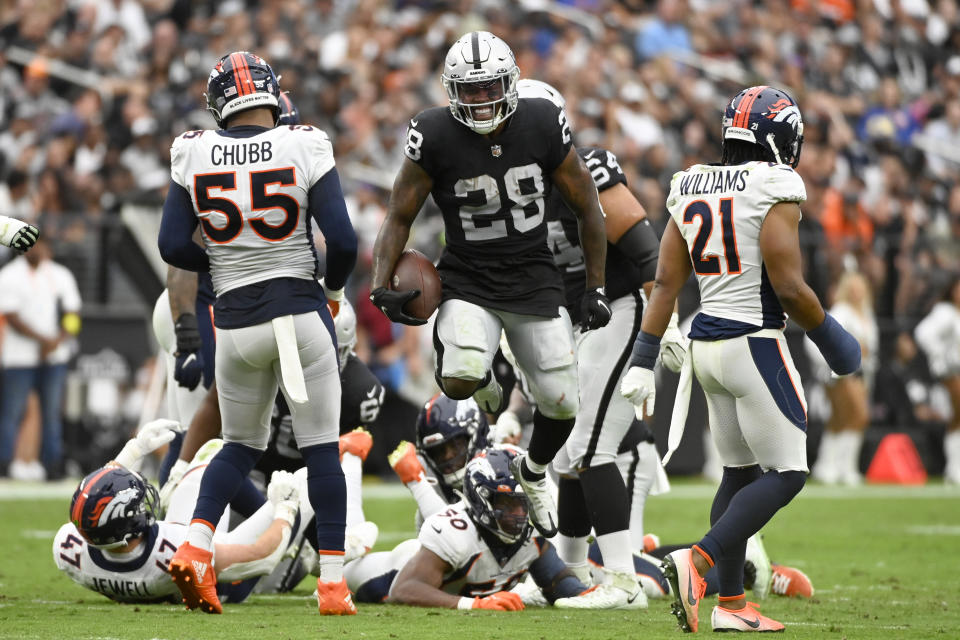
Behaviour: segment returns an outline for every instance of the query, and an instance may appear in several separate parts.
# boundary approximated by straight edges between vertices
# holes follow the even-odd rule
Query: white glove
[[[273,472],[267,491],[267,497],[270,503],[274,505],[275,511],[274,515],[275,519],[282,519],[286,521],[292,526],[295,520],[298,509],[299,489],[297,480],[292,473],[286,471],[278,470]]]
[[[182,459],[178,459],[171,468],[166,482],[164,483],[159,492],[159,497],[161,517],[165,515],[169,508],[170,502],[173,494],[190,465],[188,461]]]
[[[620,391],[623,396],[634,405],[635,412],[638,419],[642,419],[644,411],[648,416],[654,413],[656,389],[655,382],[655,376],[653,370],[642,367],[634,366],[629,368],[621,383]]]
[[[495,442],[499,444],[509,440],[513,441],[521,436],[522,431],[522,427],[516,415],[510,411],[504,411],[499,417],[493,429],[494,437]]]
[[[35,226],[16,219],[4,216],[0,216],[0,244],[14,249],[20,252],[25,252],[36,243],[39,236],[39,230]]]
[[[688,340],[682,334],[678,326],[678,313],[672,313],[669,323],[661,339],[660,352],[660,359],[662,364],[667,368],[676,373],[680,371],[684,360],[686,356]]]
[[[113,459],[118,463],[127,468],[132,468],[140,462],[144,457],[163,445],[173,440],[177,432],[181,431],[180,425],[176,420],[158,419],[143,425],[135,437],[131,438],[124,446],[120,453]]]

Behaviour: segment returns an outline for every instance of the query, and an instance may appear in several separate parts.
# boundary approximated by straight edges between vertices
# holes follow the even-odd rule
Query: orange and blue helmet
[[[213,115],[218,125],[222,128],[228,117],[245,110],[254,108],[269,107],[274,113],[275,119],[279,118],[281,112],[280,103],[280,90],[278,80],[272,68],[265,60],[254,54],[244,51],[237,51],[229,54],[221,58],[212,70],[208,79],[206,96],[208,109]]]
[[[159,501],[156,489],[138,474],[121,466],[106,466],[92,472],[81,481],[72,498],[70,509],[70,520],[90,545],[103,549],[114,549],[125,545],[134,538],[145,533],[155,522]]]
[[[416,447],[430,470],[438,480],[445,493],[452,495],[451,489],[460,490],[467,463],[479,450],[488,446],[489,425],[486,417],[473,399],[455,400],[441,393],[431,398],[420,410],[416,424]]]
[[[738,140],[758,145],[766,151],[770,161],[795,167],[798,165],[803,139],[803,124],[800,111],[795,101],[785,91],[764,85],[759,85],[742,90],[727,104],[722,123],[722,130],[724,143],[728,140]]]
[[[286,125],[296,125],[301,123],[299,110],[286,93],[281,93],[279,97],[280,111],[280,115],[277,122],[277,126]]]
[[[529,507],[527,497],[510,469],[510,463],[521,451],[515,446],[487,448],[479,452],[466,466],[463,484],[463,496],[473,521],[482,529],[496,537],[500,542],[510,545],[524,541],[532,531],[529,519]]]

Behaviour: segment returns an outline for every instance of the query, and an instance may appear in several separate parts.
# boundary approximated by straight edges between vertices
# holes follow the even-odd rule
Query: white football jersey
[[[430,550],[448,563],[454,569],[444,576],[441,589],[449,594],[473,597],[484,597],[502,590],[508,590],[517,584],[540,554],[539,548],[532,536],[501,566],[490,549],[480,536],[476,526],[465,511],[461,502],[427,518],[420,530],[418,538],[421,546]]]
[[[178,547],[186,539],[187,525],[164,522],[159,522],[149,528],[145,541],[129,553],[120,554],[91,547],[84,539],[72,523],[64,524],[56,534],[53,545],[53,556],[57,567],[77,583],[116,601],[141,603],[166,601],[177,603],[181,600],[178,590],[167,571],[168,563]]]
[[[335,166],[331,142],[322,130],[306,125],[279,126],[248,137],[236,137],[223,130],[189,131],[175,139],[171,149],[171,178],[189,192],[195,212],[199,219],[215,291],[218,296],[235,288],[278,277],[316,278],[317,264],[307,209],[309,189]]]
[[[766,328],[781,328],[785,325],[783,311],[766,276],[759,246],[759,234],[764,219],[772,206],[780,202],[803,202],[806,198],[804,182],[790,166],[763,162],[750,162],[726,166],[699,164],[675,173],[666,206],[687,243],[701,293],[702,312],[709,316]]]

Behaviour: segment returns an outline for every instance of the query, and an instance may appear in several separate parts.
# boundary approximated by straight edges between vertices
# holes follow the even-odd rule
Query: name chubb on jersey
[[[726,170],[717,170],[705,173],[688,174],[681,179],[680,188],[680,194],[684,196],[689,195],[708,194],[721,192],[744,191],[746,187],[747,170],[739,169],[728,169]]]
[[[240,142],[233,144],[212,144],[210,155],[211,163],[216,166],[225,165],[232,165],[270,161],[273,157],[272,143],[268,140],[257,142]]]

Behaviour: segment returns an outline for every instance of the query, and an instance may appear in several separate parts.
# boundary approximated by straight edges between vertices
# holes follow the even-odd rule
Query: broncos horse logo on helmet
[[[764,85],[743,89],[729,102],[722,120],[724,148],[728,140],[737,140],[758,145],[765,151],[769,161],[789,165],[794,168],[798,165],[803,139],[803,123],[799,108],[794,100],[785,91]]]
[[[532,531],[526,494],[510,470],[510,462],[519,452],[515,447],[493,447],[482,451],[467,464],[463,484],[464,497],[473,520],[480,528],[493,535],[501,542],[510,545],[523,542]]]
[[[476,31],[464,35],[455,42],[447,54],[441,79],[448,96],[450,112],[455,119],[479,134],[490,133],[514,113],[518,104],[517,82],[520,72],[511,49],[503,40],[487,31]]]
[[[416,425],[416,446],[431,471],[442,483],[445,495],[452,490],[461,488],[467,462],[480,450],[488,446],[489,425],[486,418],[473,399],[454,400],[441,393],[431,398],[420,410]]]
[[[279,83],[273,69],[263,58],[245,51],[237,51],[229,54],[220,59],[211,72],[208,79],[206,96],[208,109],[213,115],[219,127],[223,128],[226,121],[231,115],[253,108],[268,107],[274,112],[275,120],[279,119],[281,112]]]
[[[124,546],[132,539],[145,533],[156,521],[156,512],[159,501],[156,489],[138,474],[121,466],[107,466],[90,473],[80,483],[73,496],[70,509],[70,519],[89,544],[100,549],[112,549]]]

